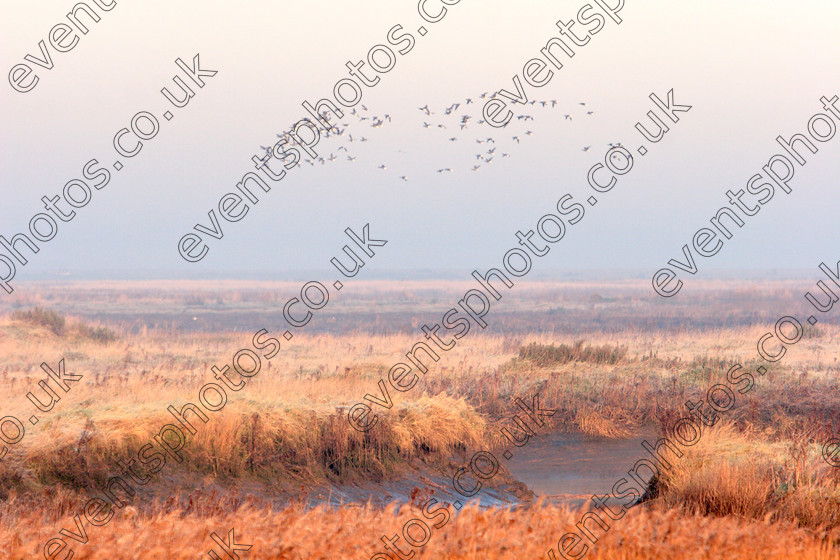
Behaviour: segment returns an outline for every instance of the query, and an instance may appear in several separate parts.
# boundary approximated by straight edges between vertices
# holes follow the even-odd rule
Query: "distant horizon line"
[[[167,270],[123,270],[117,269],[96,271],[65,269],[51,273],[43,272],[32,275],[20,283],[29,282],[87,280],[117,281],[128,280],[203,280],[250,281],[259,280],[296,281],[335,275],[334,270],[324,269],[303,269],[290,271],[270,270],[237,271],[235,275],[228,270],[209,270],[198,272],[175,272]],[[531,273],[526,281],[543,281],[561,278],[566,279],[613,278],[626,279],[649,279],[650,270],[638,268],[590,268],[586,269],[549,269]],[[697,279],[752,279],[769,276],[776,278],[797,278],[814,275],[813,267],[797,267],[783,268],[770,268],[731,268],[707,269]],[[364,280],[471,280],[470,274],[462,269],[399,269],[367,271]]]

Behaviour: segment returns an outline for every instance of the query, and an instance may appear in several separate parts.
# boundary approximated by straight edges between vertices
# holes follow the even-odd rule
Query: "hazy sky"
[[[55,67],[35,69],[40,81],[28,94],[14,91],[6,78],[0,86],[0,116],[2,120],[0,233],[8,237],[27,230],[30,217],[43,210],[41,196],[56,196],[91,158],[109,167],[111,180],[71,222],[59,224],[59,234],[18,270],[18,281],[66,271],[151,270],[180,274],[198,271],[292,271],[325,267],[346,242],[343,229],[371,223],[371,235],[390,240],[371,265],[378,270],[441,269],[469,271],[500,266],[503,253],[517,245],[516,230],[528,231],[568,192],[579,202],[596,193],[586,184],[587,172],[615,141],[634,149],[641,143],[634,126],[653,107],[648,94],[675,90],[675,102],[694,106],[644,158],[636,155],[634,167],[553,249],[534,264],[537,269],[633,268],[656,272],[727,202],[725,191],[741,189],[780,148],[774,138],[804,132],[809,118],[822,110],[819,97],[840,95],[840,3],[833,1],[789,2],[729,1],[681,2],[626,0],[619,26],[607,17],[604,27],[541,89],[524,86],[536,99],[557,100],[557,108],[513,107],[517,114],[532,114],[535,120],[498,130],[479,123],[480,104],[468,105],[469,127],[461,132],[441,108],[503,88],[513,91],[512,77],[558,33],[555,21],[572,19],[588,0],[516,2],[461,0],[436,24],[421,21],[415,0],[271,2],[119,0],[68,53],[55,52],[47,36],[76,3],[72,0],[7,1],[0,27],[4,76],[45,40]],[[199,264],[188,264],[178,256],[178,240],[198,222],[210,225],[207,214],[253,167],[251,157],[306,114],[299,104],[330,95],[336,81],[349,75],[344,63],[361,59],[399,23],[415,36],[416,44],[375,87],[363,88],[362,102],[373,116],[391,115],[391,121],[376,129],[347,115],[348,132],[369,142],[323,139],[315,151],[339,156],[335,163],[293,169],[237,223],[222,222],[224,234]],[[712,258],[698,260],[699,272],[714,268],[807,268],[838,259],[840,134],[796,170],[790,196],[780,192]],[[176,57],[189,62],[200,52],[202,67],[218,71],[183,109],[173,109],[159,92],[177,72]],[[119,158],[112,145],[113,136],[141,109],[159,116],[160,131],[135,158]],[[495,145],[474,140],[493,136],[497,152],[491,165],[475,158]],[[423,121],[448,123],[448,129],[423,128]],[[427,0],[427,10],[438,12],[440,0]],[[426,117],[418,108],[427,104],[438,114]],[[160,116],[168,107],[176,115],[169,123]],[[110,166],[118,159],[126,166],[119,173]],[[350,163],[342,145],[357,159]]]

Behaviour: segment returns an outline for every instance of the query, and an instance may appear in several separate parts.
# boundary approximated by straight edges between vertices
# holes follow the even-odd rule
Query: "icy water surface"
[[[652,445],[658,440],[651,434],[635,438],[619,439],[594,438],[578,434],[554,433],[530,439],[527,446],[515,451],[514,456],[505,464],[517,480],[524,483],[536,494],[542,494],[554,501],[578,505],[588,500],[594,494],[610,494],[614,483],[621,478],[628,478],[627,471],[632,468],[637,460],[650,457],[640,444],[646,438]],[[647,469],[641,469],[642,477],[647,475]]]

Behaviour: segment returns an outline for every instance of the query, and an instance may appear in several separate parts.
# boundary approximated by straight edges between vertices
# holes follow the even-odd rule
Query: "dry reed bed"
[[[236,529],[237,541],[254,545],[243,557],[253,560],[296,560],[367,559],[384,550],[378,537],[397,533],[411,517],[422,517],[417,509],[404,508],[395,514],[394,508],[381,509],[353,508],[305,510],[297,505],[277,512],[249,507],[232,510],[203,511],[196,515],[176,511],[147,516],[128,510],[103,528],[91,528],[89,545],[76,545],[74,560],[119,560],[137,558],[180,560],[195,560],[212,547],[211,531],[224,536],[231,527]],[[833,560],[840,559],[836,533],[814,532],[783,523],[702,517],[673,510],[635,508],[611,525],[610,530],[591,547],[585,557],[596,560],[694,560],[720,558],[731,560]],[[414,557],[426,560],[500,560],[547,559],[547,550],[553,546],[556,559],[558,538],[573,530],[582,513],[552,506],[542,506],[516,511],[497,509],[483,510],[467,507],[440,529],[434,529],[429,543]],[[4,522],[0,528],[0,547],[8,560],[27,560],[41,556],[37,547],[53,535],[54,527],[45,525],[41,516],[33,513],[10,526]],[[604,534],[594,528],[596,537]]]
[[[667,507],[679,507],[704,515],[744,517],[758,519],[786,520],[811,529],[840,528],[840,469],[830,467],[823,461],[820,443],[804,436],[791,441],[772,441],[751,430],[738,430],[731,424],[722,422],[716,426],[706,429],[697,444],[685,450],[683,457],[679,458],[668,452],[664,454],[671,467],[665,470],[659,484],[659,503]]]
[[[184,462],[176,465],[170,457],[164,474],[189,472],[224,479],[258,478],[265,481],[338,482],[365,479],[380,480],[385,476],[395,476],[417,460],[439,464],[453,456],[461,456],[469,450],[482,448],[487,422],[462,400],[438,396],[405,404],[383,418],[380,427],[368,433],[362,433],[350,428],[345,416],[332,409],[320,410],[296,408],[282,410],[245,406],[246,411],[232,409],[214,413],[206,425],[192,417],[198,431],[180,452]],[[29,481],[37,485],[61,483],[73,487],[102,482],[120,470],[116,461],[137,456],[137,452],[165,424],[173,421],[171,417],[154,415],[137,419],[112,419],[96,423],[76,418],[74,423],[54,424],[30,442],[22,456],[0,464],[0,480],[10,481],[22,471],[30,473]]]

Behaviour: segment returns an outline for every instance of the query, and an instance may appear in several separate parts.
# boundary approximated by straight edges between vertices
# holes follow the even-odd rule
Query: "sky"
[[[326,268],[348,240],[343,230],[370,224],[371,237],[389,240],[369,265],[381,273],[403,274],[415,270],[470,271],[500,266],[503,254],[519,244],[514,233],[534,228],[565,193],[582,203],[595,194],[599,201],[534,268],[540,270],[634,269],[652,274],[672,258],[682,258],[682,246],[727,202],[726,191],[740,189],[781,149],[774,138],[805,132],[810,116],[823,111],[819,98],[840,95],[839,3],[831,1],[678,2],[626,0],[617,25],[611,18],[541,89],[523,85],[532,99],[557,101],[556,106],[513,106],[514,113],[534,116],[499,130],[481,123],[481,93],[515,89],[512,79],[559,31],[554,22],[572,19],[589,0],[535,1],[460,0],[435,24],[421,20],[415,0],[271,2],[118,0],[67,53],[49,46],[48,32],[65,18],[75,1],[6,2],[0,24],[0,60],[6,74],[28,54],[40,56],[38,42],[44,39],[54,68],[35,67],[40,82],[28,93],[15,92],[6,78],[0,85],[0,233],[8,238],[27,230],[30,218],[44,209],[40,197],[58,195],[92,158],[110,169],[111,180],[48,242],[17,271],[16,281],[55,276],[165,274],[169,276],[275,274]],[[307,114],[300,104],[331,95],[335,82],[349,76],[345,63],[362,60],[399,23],[417,42],[374,87],[362,87],[364,115],[391,118],[378,128],[345,113],[346,132],[368,142],[323,137],[314,150],[337,161],[294,168],[237,223],[222,222],[224,238],[209,239],[207,256],[190,264],[179,256],[178,241],[198,223],[210,226],[208,212],[254,167],[251,158]],[[699,275],[719,269],[809,269],[837,259],[840,135],[822,144],[795,173],[790,194],[779,193],[711,258],[698,258]],[[672,88],[676,104],[692,105],[643,158],[635,150],[642,141],[634,126],[653,108],[651,93],[663,99]],[[617,141],[635,153],[633,169],[609,193],[597,194],[587,183],[587,173]],[[190,63],[199,52],[201,68],[216,70],[184,108],[173,108],[160,93],[180,71],[175,59]],[[141,110],[158,117],[160,131],[132,158],[116,156],[112,139]],[[460,102],[456,114],[473,116],[464,130],[443,109]],[[441,0],[426,0],[428,13],[440,12]],[[160,116],[169,108],[174,116],[170,122]]]

